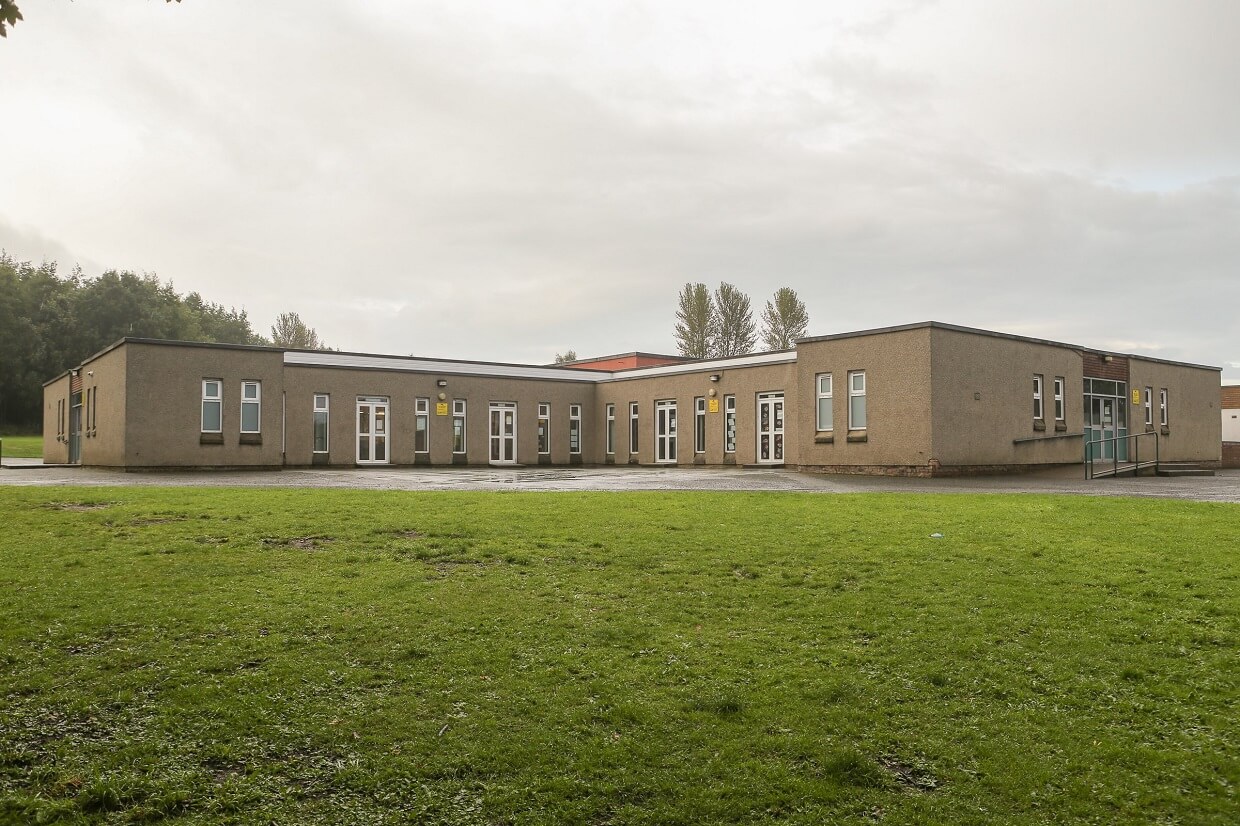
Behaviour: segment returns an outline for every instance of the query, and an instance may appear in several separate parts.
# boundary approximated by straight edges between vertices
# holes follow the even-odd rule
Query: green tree
[[[795,290],[788,287],[781,287],[775,293],[771,301],[766,302],[762,315],[763,322],[762,337],[768,350],[792,349],[796,340],[806,335],[809,319],[805,305],[799,298]]]
[[[575,350],[569,349],[562,354],[558,353],[556,354],[554,363],[558,365],[576,361],[578,357]]]
[[[702,283],[686,283],[679,294],[675,328],[675,335],[680,353],[686,357],[698,359],[708,358],[711,354],[717,331],[717,318],[714,305],[706,285]]]
[[[750,298],[733,285],[722,281],[714,294],[714,304],[718,327],[714,342],[712,355],[720,359],[752,352],[756,343],[756,330],[752,315]]]
[[[275,346],[296,349],[326,350],[332,349],[319,339],[317,332],[302,321],[297,313],[293,312],[279,314],[276,320],[276,324],[271,328],[272,342]]]
[[[6,29],[15,26],[16,22],[24,19],[18,7],[17,3],[12,0],[0,0],[0,37],[7,37],[7,33]],[[165,0],[166,3],[170,3],[174,0]],[[179,4],[182,0],[175,0]]]

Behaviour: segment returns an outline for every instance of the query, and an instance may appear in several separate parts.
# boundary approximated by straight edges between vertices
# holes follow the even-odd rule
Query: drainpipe
[[[282,391],[281,427],[281,466],[286,465],[286,392]]]

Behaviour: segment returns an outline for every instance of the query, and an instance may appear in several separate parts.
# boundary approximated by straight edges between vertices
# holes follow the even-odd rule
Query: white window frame
[[[539,455],[549,455],[551,451],[551,403],[541,402],[537,406],[537,451]]]
[[[615,403],[610,403],[605,406],[605,451],[607,455],[614,455],[615,451]]]
[[[1033,420],[1044,420],[1043,390],[1044,388],[1044,378],[1042,374],[1033,374],[1034,386],[1033,394],[1034,410]]]
[[[429,432],[429,426],[430,416],[429,411],[430,399],[426,397],[416,397],[415,402],[415,433],[414,446],[415,454],[426,454],[430,453]],[[418,443],[418,437],[421,433],[424,438],[420,449]]]
[[[640,414],[640,403],[635,401],[629,403],[630,415],[629,452],[634,455],[639,452]]]
[[[1152,427],[1153,423],[1152,398],[1153,398],[1153,388],[1147,385],[1144,389],[1144,402],[1145,424]]]
[[[579,404],[570,404],[569,409],[569,453],[572,455],[580,455],[582,451],[581,439],[582,433],[582,406]]]
[[[1169,393],[1167,388],[1160,388],[1160,425],[1167,428],[1169,419],[1168,413],[1169,403]]]
[[[833,374],[828,372],[816,375],[816,429],[820,432],[828,432],[833,431],[834,408],[833,403]],[[823,409],[825,400],[828,413],[824,422]]]
[[[724,449],[725,453],[736,453],[736,396],[729,394],[724,397]]]
[[[223,402],[222,395],[223,383],[222,379],[202,379],[202,400],[201,433],[222,433],[223,422],[222,417]],[[207,429],[206,424],[206,410],[209,403],[215,405],[220,426],[214,429]],[[208,389],[209,384],[215,384],[215,395],[209,395]]]
[[[454,399],[452,403],[453,417],[453,454],[463,454],[467,452],[467,402],[463,399]],[[457,439],[459,433],[459,448]]]
[[[312,453],[328,453],[330,448],[330,394],[315,393],[313,397],[312,438]],[[320,451],[316,444],[316,437],[317,421],[319,413],[323,414],[324,424],[324,446]]]
[[[254,380],[244,380],[242,384],[241,415],[240,432],[248,434],[261,434],[261,382]],[[245,414],[247,405],[255,406],[256,410],[256,419],[257,425],[255,429],[249,430],[245,429]],[[246,397],[247,388],[254,388],[254,397]]]
[[[704,454],[706,449],[706,397],[695,397],[694,404],[695,419],[694,450],[695,454]]]
[[[849,430],[866,430],[868,425],[868,411],[866,374],[864,370],[848,371],[849,410],[848,412]],[[856,399],[860,399],[861,414],[859,423],[854,408]],[[856,379],[860,379],[860,387],[856,387]]]
[[[1059,375],[1053,378],[1054,405],[1055,421],[1065,421],[1065,379]]]

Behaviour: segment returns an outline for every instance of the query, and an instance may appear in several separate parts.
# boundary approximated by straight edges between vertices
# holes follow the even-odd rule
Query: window
[[[452,422],[453,434],[453,453],[460,454],[466,453],[466,419],[467,407],[466,400],[457,399],[453,401],[453,418]]]
[[[607,404],[605,409],[606,413],[605,440],[605,448],[606,454],[611,455],[615,453],[615,404]]]
[[[581,404],[572,404],[569,408],[569,450],[570,454],[581,454]]]
[[[1148,426],[1152,426],[1153,422],[1152,403],[1152,387],[1144,387],[1144,404],[1145,424]]]
[[[242,381],[241,419],[241,433],[260,433],[261,387],[259,382],[251,381]]]
[[[64,436],[64,406],[65,402],[62,398],[57,401],[57,436],[59,441]]]
[[[866,379],[864,371],[853,371],[848,374],[849,382],[849,429],[859,430],[867,428],[866,403]]]
[[[724,418],[725,428],[725,452],[730,453],[734,453],[736,449],[736,397],[733,395],[728,395],[724,397],[724,406],[725,414]]]
[[[325,394],[315,394],[313,398],[313,453],[327,453],[329,444],[329,396]]]
[[[833,431],[833,385],[832,374],[826,373],[817,375],[817,419],[816,430],[821,431]]]
[[[1053,386],[1054,392],[1054,411],[1056,421],[1063,421],[1065,418],[1064,377],[1055,377]]]
[[[695,440],[694,445],[695,453],[705,453],[706,441],[706,401],[705,397],[695,397]]]
[[[538,403],[537,432],[537,450],[540,455],[545,455],[550,453],[550,403]]]
[[[632,455],[638,453],[639,445],[639,402],[630,402],[630,446],[629,450]]]
[[[429,398],[415,398],[415,453],[429,453]]]
[[[1162,388],[1160,391],[1160,424],[1165,427],[1168,426],[1168,392],[1167,388]]]
[[[222,433],[222,381],[217,379],[207,379],[202,381],[202,433]]]
[[[1040,420],[1044,418],[1043,405],[1043,376],[1039,374],[1034,374],[1033,379],[1033,419]]]

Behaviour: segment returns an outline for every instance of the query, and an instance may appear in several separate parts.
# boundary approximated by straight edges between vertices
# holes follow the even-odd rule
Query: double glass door
[[[656,463],[675,463],[677,459],[677,409],[675,400],[656,401],[655,409],[656,421]]]
[[[356,463],[361,464],[384,464],[390,462],[387,442],[388,428],[389,400],[384,397],[359,397],[357,405],[357,448]]]
[[[780,393],[768,393],[757,396],[758,448],[757,457],[759,463],[779,464],[784,462],[784,396]]]
[[[489,409],[490,427],[490,464],[515,464],[516,403],[492,402]]]

